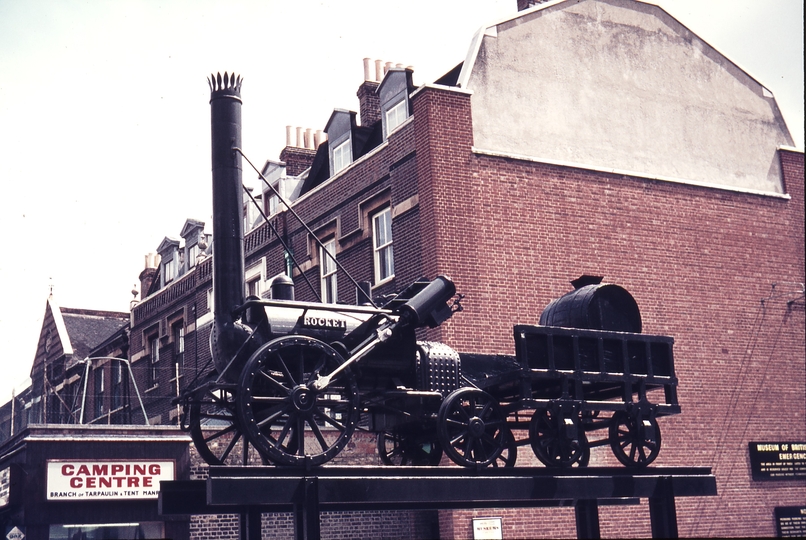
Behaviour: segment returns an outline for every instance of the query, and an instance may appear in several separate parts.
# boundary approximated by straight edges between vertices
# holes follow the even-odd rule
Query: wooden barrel
[[[630,293],[618,285],[597,283],[582,286],[553,301],[546,307],[541,315],[539,325],[548,326],[640,333],[642,329],[640,311],[636,302]]]

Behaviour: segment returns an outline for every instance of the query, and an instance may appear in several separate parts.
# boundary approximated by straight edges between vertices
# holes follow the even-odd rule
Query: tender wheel
[[[472,388],[462,388],[451,393],[442,404],[439,410],[437,432],[439,442],[443,449],[454,462],[460,465],[470,467],[485,467],[494,464],[508,444],[506,419],[493,397],[483,391]]]
[[[589,463],[590,449],[579,419],[576,415],[566,417],[561,414],[545,409],[539,409],[534,413],[530,422],[530,443],[535,454],[542,463],[550,467],[570,467],[576,463],[583,467]]]
[[[238,412],[248,439],[274,463],[284,465],[320,465],[335,457],[349,441],[355,428],[358,416],[359,397],[356,382],[349,368],[341,372],[323,390],[317,390],[313,385],[317,378],[332,373],[343,361],[342,357],[330,346],[318,340],[303,336],[285,336],[269,342],[256,351],[247,363],[242,374],[237,399]]]
[[[396,429],[378,433],[377,442],[380,459],[385,465],[402,466],[434,466],[439,465],[443,452],[439,444],[435,441],[420,437],[410,433],[404,433]]]
[[[612,417],[609,429],[609,440],[611,448],[616,458],[624,465],[628,467],[643,467],[648,465],[656,459],[661,447],[661,436],[659,427],[656,418],[651,418],[638,420],[624,411],[618,411]]]

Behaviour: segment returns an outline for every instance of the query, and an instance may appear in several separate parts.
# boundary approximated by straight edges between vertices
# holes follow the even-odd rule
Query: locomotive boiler
[[[180,396],[186,426],[200,455],[210,464],[230,463],[236,454],[241,463],[248,463],[251,447],[264,463],[286,466],[314,467],[332,460],[347,444],[358,427],[376,433],[381,462],[391,465],[438,465],[445,453],[455,464],[468,467],[514,466],[518,447],[529,445],[546,466],[563,467],[588,464],[591,447],[609,445],[619,460],[627,466],[645,466],[654,460],[661,446],[657,418],[678,412],[671,337],[641,335],[640,313],[632,296],[624,289],[586,276],[574,283],[575,290],[549,304],[538,325],[515,325],[515,356],[460,353],[445,344],[417,341],[417,329],[439,326],[461,308],[454,283],[447,276],[417,280],[380,306],[331,304],[295,301],[292,280],[281,275],[272,282],[272,299],[245,298],[240,115],[240,79],[226,74],[211,78],[212,177],[213,183],[213,324],[210,343],[214,367]],[[588,434],[601,430],[607,433],[602,440],[589,440]],[[650,400],[662,392],[660,403]]]

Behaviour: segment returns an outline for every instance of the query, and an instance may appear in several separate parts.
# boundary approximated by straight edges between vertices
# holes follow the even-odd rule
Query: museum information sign
[[[778,537],[783,538],[802,538],[806,537],[806,506],[801,506],[797,507],[776,507],[774,510]]]
[[[749,454],[753,480],[785,480],[806,479],[806,442],[749,442]]]
[[[149,499],[158,499],[160,481],[170,481],[175,479],[174,461],[130,460],[81,460],[75,461],[47,460],[47,500]]]
[[[491,517],[487,518],[473,518],[473,540],[503,540],[502,523],[502,519],[499,517]]]

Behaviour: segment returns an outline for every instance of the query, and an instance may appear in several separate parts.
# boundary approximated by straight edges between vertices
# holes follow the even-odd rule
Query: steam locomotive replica
[[[343,450],[357,429],[376,433],[379,458],[387,465],[439,465],[444,454],[461,467],[515,466],[519,446],[530,446],[538,459],[548,467],[586,466],[593,447],[608,445],[622,465],[644,467],[656,459],[662,443],[657,418],[678,413],[672,337],[642,334],[640,311],[633,297],[618,285],[602,283],[600,278],[584,276],[573,282],[574,290],[548,304],[537,325],[514,326],[515,355],[460,353],[441,343],[417,341],[417,329],[440,326],[462,307],[454,284],[447,276],[418,280],[382,305],[348,305],[295,301],[291,278],[279,276],[271,282],[272,299],[245,298],[240,137],[240,79],[226,74],[211,79],[214,256],[213,261],[214,321],[210,336],[214,368],[180,395],[184,424],[201,456],[210,464],[251,463],[251,451],[265,464],[311,468],[329,462]],[[590,440],[597,431],[605,436]]]

